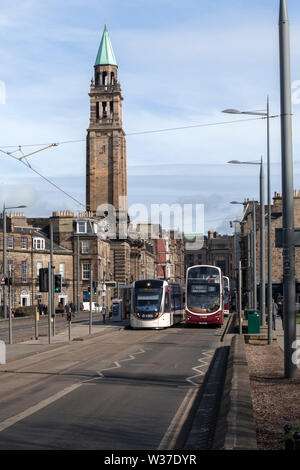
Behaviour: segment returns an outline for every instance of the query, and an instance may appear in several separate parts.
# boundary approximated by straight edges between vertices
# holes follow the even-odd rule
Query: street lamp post
[[[241,111],[233,109],[229,109],[222,112],[233,114],[242,114],[260,116],[267,119],[267,184],[268,206],[268,232],[267,236],[268,254],[268,279],[267,296],[268,318],[270,319],[272,318],[272,254],[271,231],[271,176],[270,153],[270,119],[278,117],[278,115],[271,116],[270,114],[269,97],[267,97],[267,107],[266,111]],[[268,323],[268,343],[271,344],[272,342],[272,322],[271,320]]]
[[[3,206],[2,220],[3,218],[3,273],[7,278],[7,250],[6,229],[6,210],[24,208],[28,207],[24,205],[23,205],[11,207],[5,207],[5,203]],[[4,317],[6,320],[7,316],[7,287],[4,283],[3,296],[3,303]]]
[[[293,356],[296,349],[296,320],[295,309],[296,305],[295,278],[295,256],[294,233],[294,193],[293,170],[292,127],[291,81],[289,20],[287,10],[286,0],[280,0],[279,27],[280,59],[280,83],[281,105],[281,139],[282,161],[282,187],[283,241],[283,285],[284,307],[284,354],[285,378],[297,378],[297,365],[295,359],[293,362]]]
[[[248,162],[244,162],[233,160],[227,163],[238,164],[260,165],[260,321],[262,326],[265,326],[266,322],[265,305],[265,213],[264,190],[264,177],[263,158],[259,161]],[[254,292],[254,308],[255,310],[257,307],[256,280],[256,265],[253,270],[254,272],[254,283],[255,287]],[[255,205],[254,203],[252,208],[253,212],[253,229],[255,235],[256,233],[256,222]],[[256,241],[253,247],[254,252],[256,252]],[[256,260],[256,257],[253,259]]]

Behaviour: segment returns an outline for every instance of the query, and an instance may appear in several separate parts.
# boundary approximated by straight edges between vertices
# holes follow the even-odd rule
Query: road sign
[[[0,284],[3,285],[4,285],[7,278],[8,277],[4,274],[1,274],[0,279]]]
[[[108,287],[116,287],[117,285],[116,281],[105,281],[105,285]]]

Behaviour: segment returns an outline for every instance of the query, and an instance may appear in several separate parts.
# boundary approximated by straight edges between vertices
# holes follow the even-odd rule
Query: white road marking
[[[207,362],[207,359],[212,357],[213,353],[213,351],[205,351],[201,354],[205,356],[206,356],[206,360],[202,359],[203,358],[198,359],[198,362],[202,362],[202,364],[196,367],[195,367],[191,369],[197,372],[197,374],[190,377],[186,379],[189,382],[195,386],[196,386],[200,385],[196,383],[193,379],[195,379],[206,374],[205,373],[203,370],[200,369],[202,368],[209,365],[209,362]]]
[[[103,378],[105,377],[103,373],[101,372],[106,371],[121,368],[120,362],[125,362],[134,360],[136,355],[145,353],[146,352],[145,350],[141,348],[141,349],[133,354],[131,354],[127,357],[129,358],[122,359],[113,363],[113,366],[108,368],[102,369],[98,373],[101,378]]]
[[[182,427],[186,420],[188,416],[192,406],[196,398],[199,389],[197,387],[189,389],[178,410],[170,424],[166,432],[157,449],[158,450],[173,450],[176,444],[178,436],[181,431]]]
[[[38,411],[66,395],[70,393],[81,386],[82,382],[77,384],[74,384],[68,387],[46,399],[37,404],[18,414],[7,419],[0,423],[0,432],[1,432]]]

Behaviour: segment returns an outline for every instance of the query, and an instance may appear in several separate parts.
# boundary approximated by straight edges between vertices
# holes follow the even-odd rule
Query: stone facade
[[[50,239],[41,227],[30,225],[24,215],[12,214],[7,217],[7,274],[11,276],[12,280],[11,295],[11,304],[12,308],[17,308],[22,306],[37,305],[38,300],[47,305],[47,294],[39,292],[38,272],[40,268],[47,268],[50,260]],[[56,307],[61,299],[70,302],[73,298],[73,255],[72,251],[55,243],[53,245],[53,260],[55,268],[55,272],[63,274],[63,286],[62,293],[56,296]],[[1,219],[1,233],[0,240],[1,248],[0,252],[1,260],[1,270],[3,273],[3,220]],[[1,296],[1,305],[3,305],[3,290]]]
[[[275,233],[277,228],[282,228],[282,195],[279,193],[275,193],[273,199],[273,203],[271,207],[272,220],[271,225],[272,264],[272,273],[273,295],[276,297],[283,294],[283,265],[282,248],[275,248]],[[244,204],[245,210],[245,214],[241,226],[241,238],[240,247],[243,266],[246,270],[249,265],[249,235],[251,230],[252,216],[251,208],[249,205],[249,200],[245,200]],[[256,271],[257,283],[259,286],[260,280],[260,205],[256,202]],[[297,293],[297,302],[300,302],[300,248],[295,247],[295,273]],[[295,228],[300,227],[300,191],[295,191],[294,196],[294,218]],[[268,267],[267,263],[268,257],[268,240],[267,219],[266,217],[265,236],[265,262],[266,284],[268,281]],[[249,292],[249,275],[244,278],[244,290]],[[265,213],[267,213],[267,206],[265,206]]]
[[[227,276],[232,280],[236,280],[236,264],[235,260],[234,237],[230,235],[221,235],[216,232],[208,231],[208,235],[204,237],[203,247],[198,250],[186,250],[185,257],[185,261],[186,269],[191,266],[198,265],[208,265],[220,267],[224,275]]]

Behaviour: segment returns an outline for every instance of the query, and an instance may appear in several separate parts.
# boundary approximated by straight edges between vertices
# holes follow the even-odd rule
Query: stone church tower
[[[86,166],[86,209],[96,215],[98,206],[109,204],[114,207],[117,225],[116,230],[117,238],[111,238],[111,246],[113,279],[124,285],[129,283],[131,278],[130,269],[131,245],[127,238],[119,238],[119,221],[121,217],[127,227],[128,220],[127,211],[127,182],[126,159],[126,145],[125,134],[122,128],[122,97],[120,84],[118,80],[118,68],[112,46],[106,26],[105,26],[94,67],[94,76],[91,82],[90,93],[90,122],[87,131]]]
[[[122,128],[122,97],[120,84],[118,80],[118,68],[112,46],[106,26],[105,27],[94,67],[94,77],[91,82],[90,93],[90,122],[87,131],[86,170],[86,209],[95,215],[99,205],[106,204],[113,205],[118,216],[120,211],[127,211],[126,147],[125,134]],[[123,197],[124,205],[120,204],[120,197]]]

